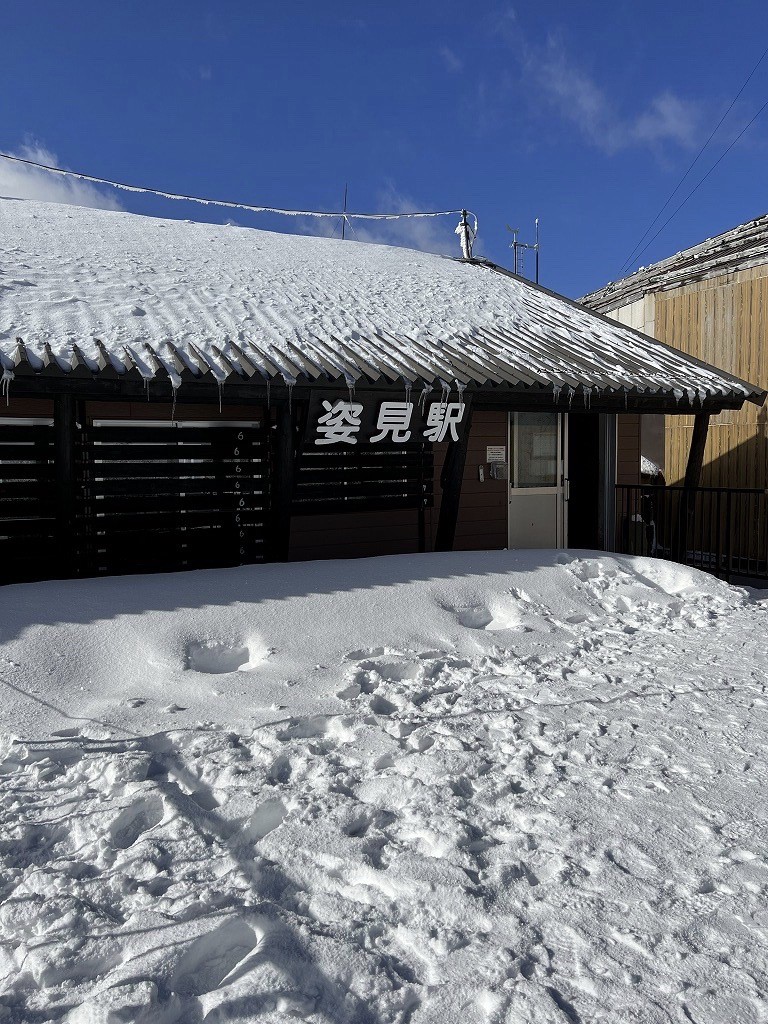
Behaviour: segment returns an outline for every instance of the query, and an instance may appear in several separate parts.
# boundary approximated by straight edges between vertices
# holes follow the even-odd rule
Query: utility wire
[[[629,256],[622,266],[620,273],[624,273],[629,268],[639,248],[673,199],[705,151],[742,94],[768,53],[768,47],[766,47],[734,98],[706,140],[661,208],[648,226]],[[642,255],[643,250],[638,255]]]
[[[656,232],[648,241],[644,247],[638,254],[638,259],[643,254],[705,181],[752,125],[768,107],[768,100],[763,105],[745,126],[738,135],[699,181]]]
[[[469,214],[474,218],[476,232],[478,220],[474,212],[461,210],[427,211],[419,211],[400,213],[352,213],[346,210],[333,212],[325,211],[290,209],[253,205],[236,202],[219,200],[169,192],[107,179],[42,163],[0,151],[0,158],[64,176],[77,178],[84,181],[105,185],[131,192],[154,195],[165,199],[189,201],[201,204],[260,213],[271,213],[292,216],[300,216],[328,218],[346,218],[348,223],[349,218],[373,220],[395,220],[403,218],[417,218]]]

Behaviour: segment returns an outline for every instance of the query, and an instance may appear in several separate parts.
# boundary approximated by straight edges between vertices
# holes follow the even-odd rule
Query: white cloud
[[[544,48],[527,47],[524,61],[526,73],[534,79],[539,91],[564,119],[573,123],[592,144],[610,154],[637,146],[655,147],[664,143],[671,143],[689,149],[695,144],[700,116],[698,106],[667,91],[652,99],[648,105],[633,113],[622,113],[599,83],[572,60],[560,41],[551,38]]]
[[[561,120],[573,124],[590,144],[610,155],[633,148],[658,149],[665,144],[688,149],[693,148],[700,134],[702,111],[700,105],[666,90],[648,100],[644,98],[628,107],[619,104],[605,85],[571,54],[560,36],[553,32],[543,44],[533,40],[522,27],[512,7],[504,6],[492,12],[488,24],[493,37],[501,40],[512,57],[519,76],[518,82],[495,82],[494,91],[508,103],[513,95],[535,114],[541,116],[542,106],[556,113]],[[497,103],[493,119],[498,122],[499,112]]]
[[[655,142],[667,139],[692,149],[697,140],[697,130],[700,118],[700,111],[695,105],[678,97],[670,92],[664,92],[653,100],[647,110],[635,119],[634,126],[634,134],[639,141]]]
[[[92,184],[22,164],[0,159],[0,197],[26,199],[113,210],[123,209],[114,197],[103,193]],[[23,145],[11,155],[53,166],[61,166],[55,153],[48,150],[38,142],[32,141]]]
[[[440,47],[438,52],[440,57],[443,61],[448,71],[452,73],[461,73],[464,69],[464,61],[449,47],[445,45]]]

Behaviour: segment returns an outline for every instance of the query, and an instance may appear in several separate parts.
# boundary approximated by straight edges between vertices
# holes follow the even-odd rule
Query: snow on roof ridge
[[[748,396],[750,386],[483,260],[466,261],[394,246],[301,235],[49,203],[0,200],[0,362],[10,369],[32,373],[34,361],[99,373],[101,368],[172,378],[172,382],[204,378],[220,383],[232,375],[244,377],[234,345],[261,378],[356,381],[359,377],[439,384],[450,368],[451,379],[481,384],[654,392]]]

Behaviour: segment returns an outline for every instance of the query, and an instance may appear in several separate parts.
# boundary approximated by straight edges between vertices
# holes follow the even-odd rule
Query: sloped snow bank
[[[540,550],[413,556],[12,587],[0,590],[0,679],[4,696],[0,745],[0,1022],[171,1022],[287,1020],[425,1024],[434,1022],[761,1021],[768,1019],[766,783],[766,606],[710,577],[662,561]]]

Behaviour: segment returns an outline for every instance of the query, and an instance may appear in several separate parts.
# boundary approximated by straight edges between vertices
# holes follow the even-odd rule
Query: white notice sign
[[[497,462],[506,462],[506,446],[487,446],[486,451],[486,462],[490,463]]]

